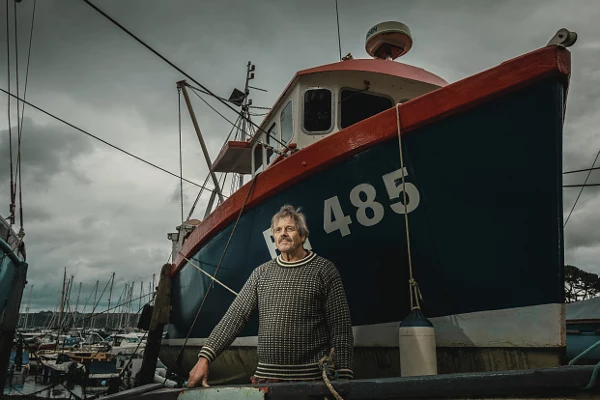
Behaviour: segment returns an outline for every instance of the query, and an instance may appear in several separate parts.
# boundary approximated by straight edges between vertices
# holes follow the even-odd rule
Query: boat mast
[[[56,349],[58,352],[59,348],[60,338],[63,312],[64,308],[65,292],[67,272],[65,266],[64,271],[63,283],[62,287],[61,302],[58,321],[58,332],[56,342]]]
[[[110,325],[109,323],[111,311],[111,302],[113,287],[115,275],[115,272],[112,273],[110,288],[109,292],[108,305],[108,311],[106,319],[106,326],[109,330],[110,329]]]
[[[222,203],[224,200],[217,177],[212,168],[212,162],[205,143],[201,132],[194,112],[192,106],[187,89],[187,82],[184,80],[177,82],[177,87],[182,91],[188,110],[191,119],[202,149],[213,182],[214,188],[219,198],[219,202]]]
[[[30,311],[30,304],[32,293],[32,291],[34,286],[33,284],[30,288],[30,290],[28,298],[27,306],[25,310],[25,314],[24,329],[27,329],[29,313]]]
[[[143,283],[144,282],[140,281],[140,292],[138,306],[138,310],[141,310],[142,299],[143,293]]]
[[[93,316],[93,314],[96,308],[97,304],[96,305],[97,299],[97,295],[99,283],[99,280],[97,280],[94,289],[94,300],[93,304],[94,306],[92,309],[92,315],[90,325],[90,329],[93,329],[95,325],[95,319]]]
[[[81,290],[82,286],[82,282],[80,282],[79,286],[78,293],[76,301],[75,309],[73,315],[74,326],[76,329],[76,325],[75,323],[77,316],[78,308],[80,297]]]

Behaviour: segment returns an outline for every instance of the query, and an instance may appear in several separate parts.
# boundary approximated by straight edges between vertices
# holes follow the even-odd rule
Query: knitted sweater
[[[280,256],[256,268],[222,319],[209,336],[199,355],[211,362],[233,342],[251,318],[255,310],[259,311],[258,356],[258,366],[255,374],[257,378],[288,380],[320,380],[321,373],[317,362],[334,347],[334,365],[341,378],[353,378],[353,336],[349,309],[339,273],[333,263],[311,252],[302,260],[295,262],[284,262]]]

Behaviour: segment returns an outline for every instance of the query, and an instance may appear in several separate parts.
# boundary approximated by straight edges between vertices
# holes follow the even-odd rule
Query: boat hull
[[[423,127],[402,136],[406,171],[412,261],[415,275],[423,294],[423,310],[430,319],[446,318],[446,325],[436,332],[441,372],[461,372],[559,365],[564,349],[563,267],[561,148],[565,88],[558,79],[550,78]],[[234,221],[203,244],[192,258],[193,263],[213,275],[231,235],[231,240],[216,277],[237,292],[255,267],[272,258],[274,246],[268,231],[271,217],[284,203],[302,207],[308,219],[309,245],[315,252],[337,264],[347,294],[355,330],[364,328],[370,331],[356,342],[357,366],[365,365],[378,376],[399,376],[397,325],[410,311],[408,287],[409,272],[403,205],[400,201],[401,173],[397,138],[381,142],[349,158],[272,195],[243,214],[236,226]],[[171,324],[160,357],[167,366],[173,363],[188,332],[190,339],[179,369],[184,373],[194,365],[200,347],[233,300],[232,293],[218,285],[211,289],[195,326],[191,326],[211,281],[189,262],[173,279]],[[213,380],[246,380],[256,365],[255,343],[258,327],[254,317],[231,348],[211,370]],[[485,326],[489,321],[481,312],[508,316],[496,331]],[[516,314],[525,325],[514,323]],[[550,314],[535,307],[548,307]],[[374,125],[379,115],[367,121]],[[356,377],[365,377],[358,368]]]

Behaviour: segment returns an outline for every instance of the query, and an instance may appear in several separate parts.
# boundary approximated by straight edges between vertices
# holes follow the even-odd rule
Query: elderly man
[[[341,379],[353,379],[353,337],[349,309],[339,273],[333,263],[305,249],[303,245],[309,234],[304,215],[288,204],[272,217],[271,228],[280,256],[259,266],[254,270],[220,322],[214,329],[200,353],[198,362],[190,373],[187,386],[192,387],[200,383],[206,387],[210,365],[233,341],[240,333],[255,311],[259,310],[258,365],[252,383],[286,381],[317,380],[321,378],[319,360],[334,348],[334,364]]]

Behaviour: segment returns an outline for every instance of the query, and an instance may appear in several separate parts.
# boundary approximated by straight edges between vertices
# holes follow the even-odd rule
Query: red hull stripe
[[[403,128],[403,134],[448,116],[459,113],[487,101],[551,76],[563,77],[565,88],[568,84],[571,66],[570,52],[562,47],[552,46],[539,49],[503,63],[498,66],[449,85],[402,104],[399,109]],[[245,207],[247,210],[261,203],[273,195],[318,172],[343,161],[379,143],[394,138],[397,134],[396,112],[393,108],[349,127],[314,144],[283,160],[259,175]],[[249,182],[225,201],[190,234],[181,251],[187,258],[191,258],[204,242],[236,219],[250,186]],[[172,275],[176,274],[186,261],[179,254],[174,261]]]

